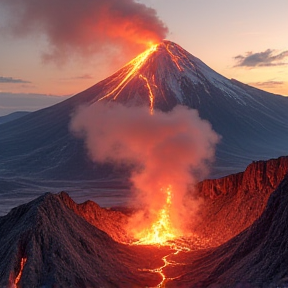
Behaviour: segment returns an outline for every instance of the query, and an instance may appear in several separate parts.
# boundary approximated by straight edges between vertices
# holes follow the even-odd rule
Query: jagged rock
[[[172,277],[176,274],[182,276],[168,283],[167,287],[183,287],[187,288],[191,287],[230,288],[236,287],[271,288],[283,288],[288,286],[288,227],[287,223],[288,215],[288,173],[276,190],[271,195],[265,210],[259,219],[254,224],[232,239],[219,247],[193,253],[180,254],[172,257],[175,261],[183,263],[181,266],[170,268],[169,266],[165,271],[166,275]]]
[[[94,202],[89,200],[81,204],[77,204],[71,199],[67,193],[61,192],[59,196],[66,206],[73,210],[76,214],[84,218],[88,222],[99,229],[105,232],[113,239],[118,242],[122,242],[129,243],[130,239],[127,233],[125,228],[128,222],[129,217],[125,214],[119,211],[115,211],[110,209],[102,208]]]
[[[263,212],[270,195],[276,188],[282,180],[288,171],[288,156],[284,156],[277,159],[273,159],[266,161],[259,161],[251,163],[244,172],[231,175],[219,179],[205,180],[197,185],[197,189],[200,196],[204,198],[204,203],[203,207],[200,211],[200,221],[194,226],[193,230],[206,238],[211,238],[211,242],[217,245],[226,242],[252,224]]]
[[[66,194],[55,195],[48,193],[33,201],[15,208],[8,214],[0,219],[0,287],[12,287],[21,267],[21,258],[27,258],[18,287],[125,287],[141,287],[157,285],[160,281],[161,275],[140,270],[146,268],[155,268],[161,265],[161,257],[167,253],[167,248],[147,247],[140,247],[121,244],[116,242],[104,232],[93,226],[75,213],[70,207],[74,205],[72,200]]]

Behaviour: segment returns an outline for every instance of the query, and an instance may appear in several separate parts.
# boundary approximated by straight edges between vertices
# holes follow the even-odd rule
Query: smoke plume
[[[151,116],[147,107],[127,107],[120,104],[112,103],[105,104],[98,102],[88,107],[83,107],[73,116],[70,129],[79,137],[85,138],[85,142],[92,160],[96,162],[112,162],[120,164],[126,163],[133,164],[134,169],[131,175],[131,180],[134,186],[137,203],[141,203],[142,207],[149,212],[148,218],[162,208],[166,200],[163,190],[171,184],[173,195],[171,213],[174,222],[183,223],[178,217],[187,216],[185,206],[189,201],[186,195],[188,184],[194,184],[198,177],[204,177],[208,171],[208,163],[213,160],[215,146],[219,139],[218,135],[214,132],[208,122],[200,119],[197,111],[179,105],[169,112],[162,112],[156,109]],[[190,213],[195,207],[195,202],[190,201],[188,209]],[[143,224],[143,214],[139,220]]]
[[[5,10],[5,30],[11,35],[18,37],[25,37],[29,35],[45,35],[50,46],[48,50],[44,55],[44,60],[51,60],[60,63],[65,61],[70,58],[73,54],[88,57],[96,53],[104,54],[110,52],[124,52],[130,57],[136,55],[146,47],[149,42],[158,42],[166,36],[168,30],[164,23],[159,19],[155,10],[133,0],[60,0],[43,0],[39,1],[31,0],[0,0],[0,8]]]

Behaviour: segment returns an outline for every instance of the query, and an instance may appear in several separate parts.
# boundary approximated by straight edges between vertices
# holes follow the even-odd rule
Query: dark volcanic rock
[[[128,216],[120,211],[114,211],[110,209],[101,208],[99,205],[92,201],[87,201],[81,204],[77,204],[71,199],[67,193],[63,192],[59,194],[59,196],[65,204],[68,207],[74,211],[78,215],[84,218],[88,222],[99,229],[105,232],[113,239],[118,242],[122,242],[129,243],[130,239],[126,232],[125,227],[128,222]]]
[[[288,173],[275,191],[271,195],[265,210],[259,219],[255,223],[240,234],[219,247],[196,253],[188,253],[174,256],[174,259],[184,264],[180,267],[168,268],[166,272],[170,276],[182,274],[182,276],[172,281],[167,287],[202,287],[226,288],[239,287],[259,287],[263,288],[288,287],[288,227],[287,223],[288,215]]]
[[[106,234],[77,215],[67,206],[68,196],[64,194],[56,195],[48,193],[33,201],[13,209],[5,216],[0,218],[0,287],[7,287],[12,286],[20,270],[22,258],[27,258],[21,279],[19,283],[20,287],[121,287],[135,287],[156,286],[162,278],[157,274],[140,270],[146,268],[155,268],[161,266],[163,254],[167,253],[167,249],[159,249],[155,247],[143,247],[124,245],[116,242]]]
[[[244,172],[231,175],[219,179],[205,180],[197,185],[198,192],[200,196],[204,197],[204,206],[200,212],[199,223],[194,227],[194,231],[206,238],[210,238],[212,243],[216,246],[227,241],[242,231],[249,226],[261,215],[264,210],[270,195],[276,188],[283,179],[288,170],[288,156],[284,156],[277,159],[273,159],[266,161],[260,161],[254,162],[248,166]]]

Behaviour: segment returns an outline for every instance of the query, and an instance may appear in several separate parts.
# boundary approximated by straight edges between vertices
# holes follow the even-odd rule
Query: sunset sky
[[[32,0],[0,0],[0,116],[19,110],[31,111],[64,100],[53,96],[70,96],[82,91],[110,75],[139,53],[149,46],[147,39],[165,38],[174,41],[220,74],[273,93],[288,95],[288,0],[282,0],[166,0],[144,0],[140,1],[126,0],[93,1],[65,0],[61,1],[51,0],[39,0],[36,6]],[[128,24],[138,26],[132,34],[124,31]]]

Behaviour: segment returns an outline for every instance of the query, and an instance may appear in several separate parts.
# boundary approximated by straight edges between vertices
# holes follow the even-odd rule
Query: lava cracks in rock
[[[269,180],[274,185],[278,186],[275,191],[265,191],[271,195],[263,214],[250,226],[227,242],[218,247],[212,247],[214,242],[206,242],[203,237],[192,233],[185,238],[170,240],[162,246],[156,245],[135,245],[125,229],[129,216],[123,212],[102,208],[92,201],[77,205],[65,192],[55,195],[48,193],[28,203],[12,209],[10,213],[0,219],[0,286],[35,287],[59,285],[61,287],[187,287],[258,287],[283,287],[287,284],[288,246],[286,239],[288,234],[287,227],[288,176],[285,172],[287,157],[264,161],[254,163],[246,170],[263,176],[267,173],[276,177]],[[246,184],[240,181],[234,181],[239,184],[238,190]],[[286,175],[282,183],[279,176],[282,172]],[[250,192],[253,193],[254,184],[251,183]],[[222,182],[228,184],[230,176]],[[238,175],[242,180],[248,176]],[[237,198],[237,193],[229,196]],[[258,178],[258,184],[263,182]],[[234,206],[230,207],[232,213]]]

